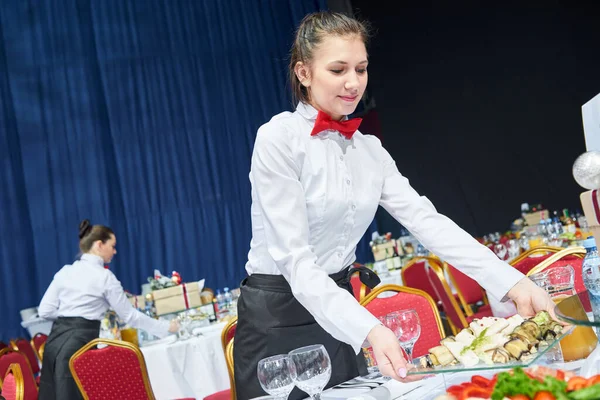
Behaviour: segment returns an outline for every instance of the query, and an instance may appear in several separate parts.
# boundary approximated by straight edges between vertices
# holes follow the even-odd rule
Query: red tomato
[[[490,386],[491,381],[483,376],[475,375],[471,378],[471,382],[476,385],[483,388],[489,388]]]
[[[545,391],[537,392],[533,400],[556,400],[554,396],[549,392]]]
[[[567,391],[572,391],[584,388],[587,386],[587,379],[582,377],[576,376],[569,379],[567,387]]]
[[[483,388],[478,386],[471,386],[466,388],[465,388],[461,394],[460,399],[461,400],[466,400],[472,397],[488,398],[492,395],[492,390],[487,388]]]
[[[529,400],[531,399],[527,396],[523,394],[518,394],[520,395],[511,396],[510,399],[513,400]]]
[[[457,397],[459,397],[462,392],[463,392],[464,389],[465,388],[460,385],[454,385],[447,388],[447,393],[451,394]]]
[[[588,387],[596,384],[600,384],[600,375],[595,375],[587,379],[586,383],[586,387]]]

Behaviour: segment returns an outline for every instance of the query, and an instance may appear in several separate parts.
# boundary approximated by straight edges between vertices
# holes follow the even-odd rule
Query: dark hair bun
[[[92,226],[89,220],[85,219],[80,222],[79,227],[79,239],[82,239],[92,231]]]

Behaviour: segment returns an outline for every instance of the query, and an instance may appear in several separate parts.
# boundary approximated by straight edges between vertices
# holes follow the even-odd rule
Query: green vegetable
[[[568,399],[573,400],[593,400],[600,399],[600,383],[592,386],[574,391],[568,394]]]
[[[537,392],[544,391],[548,391],[558,400],[570,400],[566,393],[567,383],[550,376],[545,377],[544,382],[532,379],[526,374],[522,368],[516,367],[512,375],[507,372],[498,373],[498,379],[491,397],[492,400],[501,400],[505,397],[509,397],[519,394],[523,394],[533,398]],[[579,398],[571,400],[582,400],[584,398]]]
[[[485,336],[486,332],[487,332],[488,328],[485,328],[480,334],[477,338],[475,338],[471,344],[461,350],[460,355],[464,355],[468,350],[476,350],[478,346],[479,346],[483,344],[489,340],[489,338]]]

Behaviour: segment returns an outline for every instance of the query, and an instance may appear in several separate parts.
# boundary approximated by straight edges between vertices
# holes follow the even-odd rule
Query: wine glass
[[[320,395],[322,391],[331,378],[331,362],[328,353],[323,345],[317,344],[293,350],[289,354],[295,365],[297,373],[295,381],[296,386],[311,396],[312,400],[320,400]]]
[[[280,399],[286,399],[295,386],[296,370],[294,364],[288,355],[277,355],[260,360],[257,367],[257,375],[261,386],[266,393]]]
[[[392,329],[397,336],[400,343],[407,355],[409,364],[412,364],[413,360],[412,355],[414,345],[420,336],[421,330],[420,321],[417,312],[413,308],[408,310],[403,310],[391,313],[387,317],[390,325],[396,326],[396,328]]]
[[[494,251],[500,260],[505,260],[507,253],[507,248],[504,244],[500,243],[497,243],[494,247]]]

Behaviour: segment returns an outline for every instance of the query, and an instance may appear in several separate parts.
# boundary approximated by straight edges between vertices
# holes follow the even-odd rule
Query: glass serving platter
[[[516,367],[528,367],[541,362],[550,350],[557,346],[562,339],[571,333],[576,327],[568,325],[562,333],[553,340],[548,342],[548,346],[540,346],[537,353],[535,353],[525,359],[519,360],[513,360],[507,363],[501,363],[487,364],[482,361],[480,363],[470,367],[465,367],[461,362],[454,365],[427,367],[422,367],[420,361],[422,357],[414,358],[413,363],[416,367],[410,367],[407,372],[408,375],[427,375],[471,371],[478,371],[504,369],[510,369]]]

